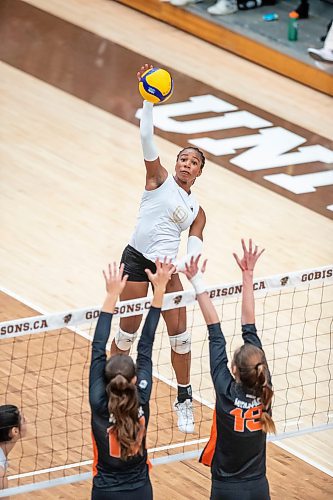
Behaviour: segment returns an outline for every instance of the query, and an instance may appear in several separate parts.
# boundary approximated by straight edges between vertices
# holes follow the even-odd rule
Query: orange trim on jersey
[[[117,458],[121,458],[121,446],[119,442],[117,434],[117,430],[112,427],[107,429],[109,437],[109,453],[111,457]],[[139,420],[140,428],[136,440],[131,447],[130,456],[134,456],[140,452],[142,446],[142,442],[146,432],[145,423],[145,417],[141,416]]]
[[[150,460],[147,458],[146,464],[147,462],[149,472],[152,470],[153,466]]]
[[[210,467],[212,462],[215,451],[217,438],[217,433],[216,412],[216,408],[214,409],[213,422],[212,424],[210,438],[202,453],[200,457],[199,462],[205,465]]]
[[[98,453],[98,450],[96,442],[92,430],[91,432],[93,447],[93,476],[96,476],[97,474]]]
[[[121,458],[121,447],[117,437],[117,432],[111,428],[109,431],[109,455],[115,458]]]

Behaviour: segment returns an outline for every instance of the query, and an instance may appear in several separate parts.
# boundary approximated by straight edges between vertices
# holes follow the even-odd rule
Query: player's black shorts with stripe
[[[121,259],[121,263],[124,263],[124,274],[128,274],[128,281],[139,282],[150,282],[144,270],[148,268],[154,274],[156,271],[156,265],[150,260],[144,257],[144,255],[139,252],[131,246],[127,245],[123,252]]]

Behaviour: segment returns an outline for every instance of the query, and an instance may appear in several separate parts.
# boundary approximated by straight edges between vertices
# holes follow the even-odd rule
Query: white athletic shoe
[[[176,411],[178,418],[178,428],[181,432],[186,433],[194,433],[194,419],[192,402],[188,399],[181,403],[176,400],[174,404],[174,410]]]
[[[199,3],[203,1],[204,0],[170,0],[170,3],[175,6],[184,6]]]
[[[322,48],[320,49],[310,48],[309,47],[308,52],[311,57],[317,61],[328,63],[333,63],[333,50]]]
[[[218,0],[215,4],[207,9],[207,13],[214,15],[226,15],[231,14],[237,12],[238,9],[236,0]]]

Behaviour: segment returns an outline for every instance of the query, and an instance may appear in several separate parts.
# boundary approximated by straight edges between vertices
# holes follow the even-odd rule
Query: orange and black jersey
[[[147,453],[144,436],[142,443],[143,447],[143,454],[138,453],[127,460],[121,459],[119,446],[112,432],[107,433],[110,426],[105,376],[106,354],[106,346],[110,333],[112,314],[101,312],[96,328],[92,346],[92,355],[89,380],[89,398],[92,415],[91,420],[94,451],[94,474],[93,483],[94,487],[107,492],[135,489],[142,487],[147,481],[149,472],[147,461]],[[146,319],[138,345],[137,366],[137,387],[141,409],[141,419],[146,431],[149,419],[149,403],[152,387],[152,362],[151,358],[154,338],[160,315],[160,309],[151,307]]]
[[[210,439],[201,456],[200,461],[206,465],[211,466],[212,480],[225,481],[242,481],[258,479],[266,474],[266,435],[262,430],[260,419],[262,410],[261,401],[235,381],[227,366],[226,342],[219,323],[208,326],[209,335],[210,367],[211,374],[216,394],[216,405]],[[261,341],[257,335],[255,324],[242,325],[242,334],[244,343],[250,343],[262,349]]]

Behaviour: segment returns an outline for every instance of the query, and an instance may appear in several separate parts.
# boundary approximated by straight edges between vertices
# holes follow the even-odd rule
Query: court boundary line
[[[333,478],[333,471],[324,466],[320,465],[317,461],[314,460],[302,453],[295,450],[291,447],[290,446],[280,442],[274,442],[277,446],[306,463],[314,467],[329,476]]]

